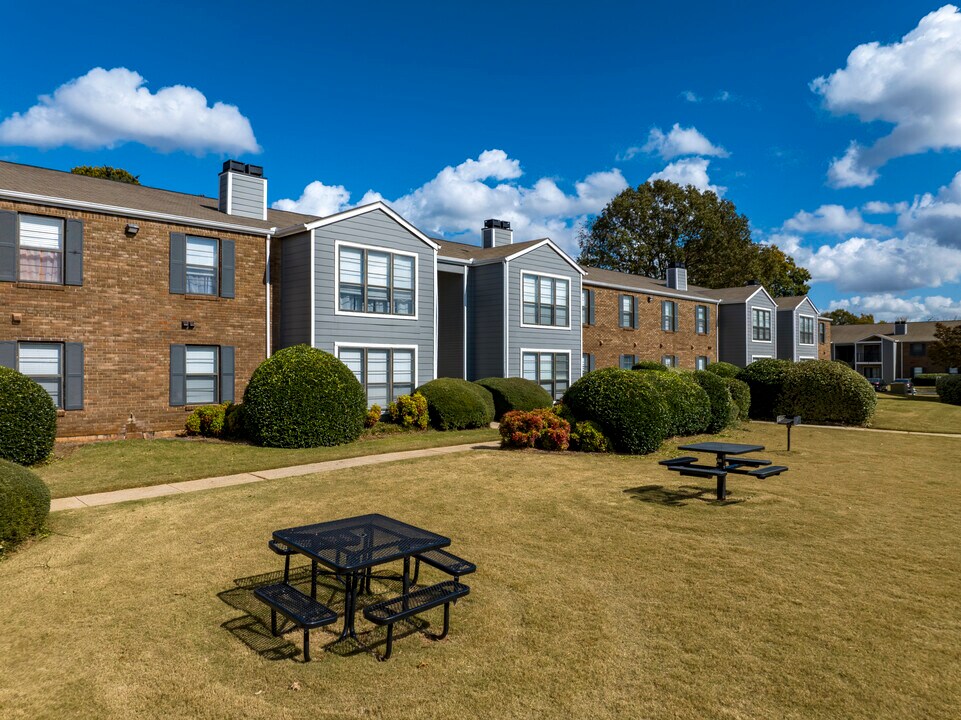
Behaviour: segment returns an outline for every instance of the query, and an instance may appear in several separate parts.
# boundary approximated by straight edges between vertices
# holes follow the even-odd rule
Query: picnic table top
[[[715,442],[704,442],[680,446],[677,449],[697,452],[712,453],[720,455],[737,455],[754,452],[762,451],[766,448],[761,445]]]

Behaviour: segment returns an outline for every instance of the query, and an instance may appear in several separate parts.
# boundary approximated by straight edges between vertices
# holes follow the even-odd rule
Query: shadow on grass
[[[284,638],[285,634],[296,631],[296,638],[301,639],[301,629],[278,615],[278,628],[281,634],[275,637],[271,632],[271,617],[270,608],[258,600],[253,592],[257,588],[283,581],[283,571],[278,571],[235,579],[234,587],[218,593],[218,598],[229,606],[245,614],[222,623],[222,627],[252,650],[267,660],[290,660],[302,654],[302,649],[296,644]],[[357,629],[358,639],[347,638],[340,641],[345,598],[343,585],[333,576],[317,573],[317,600],[342,616],[335,624],[310,631],[312,641],[327,641],[323,646],[324,651],[343,657],[372,652],[386,642],[387,626],[372,626],[365,630]],[[398,574],[373,573],[370,594],[362,593],[358,599],[357,621],[363,622],[362,610],[364,606],[402,594],[402,580]],[[422,632],[431,624],[416,616],[394,624],[394,642],[412,634]],[[311,574],[310,565],[290,568],[289,583],[306,594],[310,594]]]
[[[734,505],[744,502],[745,498],[733,499],[729,490],[727,499],[720,501],[716,499],[716,489],[691,486],[681,486],[674,488],[670,488],[660,485],[648,485],[624,489],[624,493],[640,501],[676,507],[681,507],[695,501],[711,505],[723,506]]]

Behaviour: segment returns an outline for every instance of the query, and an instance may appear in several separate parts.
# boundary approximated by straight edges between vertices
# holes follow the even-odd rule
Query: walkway
[[[961,438],[961,433],[947,433],[924,431],[914,431],[854,426],[818,425],[814,424],[806,425],[802,423],[802,427],[820,429],[851,431],[896,434],[929,437],[938,437]],[[776,423],[769,421],[750,420],[753,423],[775,425]]]
[[[231,475],[200,479],[78,496],[52,499],[50,512],[99,506],[218,488],[340,470],[349,468],[443,455],[479,449],[499,448],[500,443],[496,441],[371,455]]]

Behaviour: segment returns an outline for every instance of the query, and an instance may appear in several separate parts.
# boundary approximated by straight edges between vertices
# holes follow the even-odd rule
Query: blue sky
[[[0,51],[7,82],[0,83],[0,159],[64,169],[83,163],[126,167],[151,186],[214,195],[220,162],[232,156],[266,166],[272,204],[322,214],[382,197],[426,231],[471,241],[487,216],[513,220],[518,241],[548,234],[576,256],[575,229],[621,189],[660,176],[717,189],[750,218],[756,241],[777,243],[815,274],[812,296],[822,311],[838,305],[888,318],[903,314],[916,319],[961,317],[961,175],[961,49],[961,13],[951,6],[923,2],[689,3],[601,3],[366,3],[359,9],[305,2],[167,3],[147,10],[129,3],[17,3],[5,9],[6,27],[44,27],[42,53],[32,33],[8,33]]]

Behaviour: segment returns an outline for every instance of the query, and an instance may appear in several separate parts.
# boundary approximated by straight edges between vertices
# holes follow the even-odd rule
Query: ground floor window
[[[18,344],[17,370],[39,384],[50,396],[57,408],[63,408],[63,345],[59,343],[39,343],[23,342]]]
[[[338,349],[338,357],[355,375],[359,382],[366,388],[368,406],[377,405],[384,409],[399,396],[412,394],[415,386],[414,371],[414,357],[415,353],[413,349],[344,347]]]
[[[620,369],[630,370],[636,364],[637,360],[636,355],[620,355],[619,365]]]
[[[582,374],[595,370],[595,358],[593,354],[585,353],[582,356]]]
[[[674,368],[678,366],[678,360],[676,356],[672,355],[663,355],[662,358],[662,364],[667,367]]]
[[[567,353],[537,352],[522,352],[522,369],[524,378],[538,383],[555,399],[560,399],[568,388],[569,382],[569,368],[570,358]]]
[[[214,404],[219,402],[219,348],[215,346],[185,346],[185,404],[190,405]]]
[[[924,373],[924,368],[920,366],[913,368],[913,375],[916,376],[921,374]]]
[[[708,356],[697,356],[696,361],[696,370],[706,370],[708,365]]]
[[[879,379],[881,376],[881,371],[880,367],[870,366],[861,367],[861,371],[864,376],[869,379]]]
[[[752,355],[752,362],[753,362],[760,359],[770,359],[771,356],[765,355]]]

